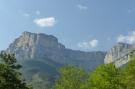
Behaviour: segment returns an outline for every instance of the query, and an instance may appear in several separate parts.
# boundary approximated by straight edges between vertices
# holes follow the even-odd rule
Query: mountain
[[[57,38],[51,35],[43,34],[44,33],[39,33],[23,32],[20,37],[19,37],[12,43],[10,45],[7,49],[6,51],[9,53],[14,53],[19,63],[23,65],[22,71],[24,76],[27,80],[29,82],[35,87],[36,85],[36,87],[40,86],[40,88],[38,89],[51,89],[49,86],[53,85],[55,80],[58,78],[58,69],[63,66],[69,64],[78,66],[90,71],[94,70],[98,65],[103,64],[113,63],[118,67],[122,66],[127,63],[130,59],[129,55],[131,52],[131,50],[135,49],[135,45],[132,45],[124,43],[119,43],[117,44],[106,53],[107,52],[98,51],[88,52],[84,52],[82,51],[69,49],[59,42]]]
[[[46,79],[42,81],[51,81],[51,85],[53,83],[58,76],[58,69],[63,66],[69,64],[79,66],[84,68],[87,70],[91,71],[99,65],[104,63],[104,59],[106,54],[106,52],[99,51],[91,52],[85,52],[76,50],[72,50],[67,48],[62,44],[60,42],[59,43],[57,38],[51,35],[43,34],[44,33],[39,33],[23,32],[20,37],[19,37],[12,43],[10,45],[7,49],[6,51],[9,53],[14,53],[16,56],[18,62],[22,65],[23,65],[22,71],[24,76],[29,82],[34,81],[34,84],[32,85],[35,85],[35,80],[36,82],[37,86],[42,86],[42,87],[46,86],[46,84],[40,85],[40,83],[37,83],[37,81],[39,79]],[[42,78],[39,78],[40,76]],[[49,89],[48,87],[47,89]]]
[[[39,60],[42,61],[46,60],[46,58],[50,60],[47,61],[49,61],[60,64],[72,64],[84,67],[85,68],[90,70],[96,67],[97,65],[105,63],[104,62],[104,58],[106,53],[104,52],[99,51],[95,52],[86,52],[74,50],[69,49],[65,48],[65,46],[63,44],[59,43],[57,38],[51,35],[49,35],[41,33],[38,34],[34,33],[27,32],[23,32],[23,34],[12,43],[10,45],[8,49],[7,47],[7,52],[11,53],[15,53],[16,54],[16,58],[20,61],[34,60],[35,61]],[[40,60],[41,59],[43,60]]]
[[[130,59],[130,57],[131,51],[135,49],[135,45],[133,45],[125,43],[118,43],[118,44],[111,48],[107,53],[105,57],[104,62],[106,64],[110,63],[114,63],[117,67],[120,67],[127,63]]]

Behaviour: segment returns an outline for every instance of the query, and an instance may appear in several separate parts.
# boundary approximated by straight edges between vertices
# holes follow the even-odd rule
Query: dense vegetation
[[[83,69],[76,67],[72,66],[68,66],[64,67],[60,70],[60,77],[56,82],[54,89],[135,89],[135,60],[131,60],[129,63],[121,68],[116,68],[115,65],[111,64],[100,65],[100,66],[96,68],[93,72],[89,73],[85,72]],[[135,56],[132,56],[133,59],[135,59]]]
[[[11,54],[6,54],[5,52],[1,52],[0,55],[0,89],[30,89],[26,84],[23,78],[22,77],[20,71],[19,73],[19,69],[22,67],[16,63],[16,60],[15,55]]]
[[[132,60],[127,64],[120,68],[116,68],[115,65],[111,64],[107,64],[101,65],[94,70],[94,71],[89,73],[82,69],[78,67],[69,65],[67,66],[62,67],[59,72],[60,72],[60,76],[59,77],[56,81],[55,86],[54,84],[53,89],[135,89],[135,55],[132,55]],[[1,53],[0,54],[0,89],[33,89],[27,86],[29,85],[27,85],[22,77],[22,75],[19,71],[19,70],[21,67],[21,66],[17,64],[16,60],[15,55],[11,54],[7,54],[3,52]],[[51,89],[49,85],[48,79],[46,77],[42,78],[37,74],[35,74],[32,79],[31,83],[31,87],[32,85],[34,89]]]

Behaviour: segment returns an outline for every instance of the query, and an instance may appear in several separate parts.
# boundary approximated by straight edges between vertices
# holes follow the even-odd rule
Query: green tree
[[[17,62],[14,54],[8,54],[4,52],[1,52],[0,55],[0,89],[31,89],[29,88],[28,88],[24,80],[21,79],[23,79],[20,72],[19,73],[19,69],[22,67],[15,62]]]
[[[112,64],[105,64],[107,65],[102,65],[96,68],[96,70],[89,75],[89,78],[87,84],[87,88],[85,89],[120,89],[121,88],[120,85],[119,73],[119,69],[118,69]]]
[[[98,66],[93,72],[88,75],[85,71],[81,69],[74,66],[66,66],[62,68],[61,67],[60,73],[60,77],[56,82],[54,89],[135,89],[135,56],[134,51],[133,51],[130,56],[132,57],[131,61],[119,68],[115,68],[117,67],[113,64],[106,64]]]
[[[132,60],[121,69],[121,80],[122,86],[123,88],[121,89],[135,89],[135,55],[131,55]]]
[[[66,66],[60,69],[60,77],[56,82],[54,89],[84,89],[84,86],[83,85],[86,81],[87,77],[87,73],[82,69],[78,68],[74,66]]]

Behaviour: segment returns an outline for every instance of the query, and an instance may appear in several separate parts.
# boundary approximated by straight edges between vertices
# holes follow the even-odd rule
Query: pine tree
[[[19,70],[21,67],[21,65],[17,64],[17,61],[14,54],[8,54],[4,52],[1,52],[0,55],[0,89],[30,89],[26,84],[21,75],[22,75],[19,71]]]

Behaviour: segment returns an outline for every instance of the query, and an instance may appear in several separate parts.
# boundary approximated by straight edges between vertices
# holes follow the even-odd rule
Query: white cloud
[[[98,40],[94,39],[95,40],[90,40],[92,41],[78,43],[78,47],[80,48],[87,49],[94,48],[98,46]]]
[[[88,8],[88,7],[80,4],[76,6],[81,10],[87,10]]]
[[[33,22],[39,26],[42,27],[53,27],[56,23],[56,19],[53,17],[49,17],[47,18],[43,18],[35,19]]]
[[[133,44],[135,43],[135,31],[134,31],[130,33],[129,34],[124,36],[125,35],[122,35],[118,36],[117,41],[118,42],[122,42],[126,43]]]

